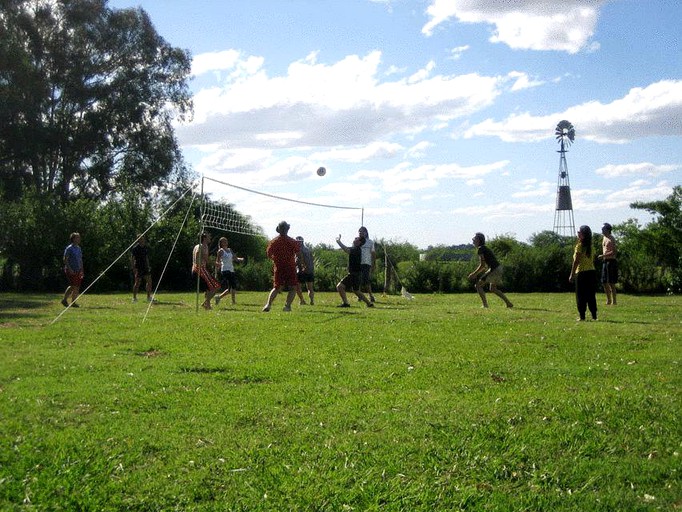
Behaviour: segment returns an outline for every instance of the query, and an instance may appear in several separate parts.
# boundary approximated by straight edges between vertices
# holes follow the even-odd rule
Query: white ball
[[[316,172],[317,172],[317,175],[321,177],[325,175],[326,173],[326,168],[324,167],[319,167]]]

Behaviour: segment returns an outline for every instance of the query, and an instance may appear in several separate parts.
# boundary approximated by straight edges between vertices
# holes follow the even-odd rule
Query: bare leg
[[[264,313],[265,312],[269,311],[271,307],[274,300],[278,294],[280,290],[279,288],[273,288],[269,294],[266,304],[263,309]]]
[[[296,287],[295,292],[299,299],[299,302],[301,305],[305,305],[306,303],[303,296],[301,284],[300,286],[300,283],[296,285]]]
[[[297,289],[301,290],[300,289],[300,287],[296,286],[298,287],[294,287],[290,290],[288,292],[284,309],[286,311],[290,310],[291,306],[292,303],[295,298],[297,293]]]
[[[137,301],[137,296],[139,289],[140,283],[140,279],[136,274],[134,278],[133,293],[133,301]]]
[[[495,294],[503,300],[508,308],[512,308],[513,304],[511,303],[503,292],[497,289],[496,285],[491,283],[490,287],[490,291]]]
[[[372,304],[370,300],[366,297],[362,291],[356,290],[358,291],[355,291],[356,296],[369,307],[372,307]]]
[[[337,284],[337,291],[342,299],[342,303],[344,304],[348,304],[347,296],[345,287],[341,282]]]
[[[479,280],[478,282],[477,280],[475,287],[481,299],[484,308],[488,308],[488,306],[485,289],[485,283],[484,283]]]

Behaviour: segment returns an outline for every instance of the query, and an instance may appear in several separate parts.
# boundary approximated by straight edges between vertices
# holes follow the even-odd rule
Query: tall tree
[[[5,283],[12,280],[17,287],[38,288],[61,255],[63,241],[70,231],[82,230],[86,240],[94,240],[96,228],[100,207],[133,193],[143,199],[151,191],[185,177],[186,173],[171,122],[190,115],[192,105],[187,82],[190,70],[190,57],[187,51],[172,47],[155,30],[147,14],[141,9],[112,10],[105,0],[0,0],[0,228],[0,262]]]
[[[155,30],[146,12],[141,9],[111,10],[105,0],[0,0],[0,192],[5,200],[17,199],[30,191],[40,196],[56,195],[62,200],[85,198],[103,199],[119,188],[133,186],[141,191],[160,185],[175,171],[182,161],[171,123],[175,117],[183,118],[192,111],[187,81],[190,70],[189,52],[170,46]]]
[[[639,234],[640,243],[656,258],[665,271],[669,271],[671,278],[669,285],[670,291],[682,291],[682,186],[677,185],[673,189],[672,194],[663,200],[650,202],[637,202],[630,204],[631,208],[646,210],[656,218],[644,228]]]

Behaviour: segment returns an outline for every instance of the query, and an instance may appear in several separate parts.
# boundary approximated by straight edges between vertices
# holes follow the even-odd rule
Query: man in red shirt
[[[262,311],[268,313],[276,296],[283,290],[288,292],[287,298],[283,311],[291,311],[291,305],[295,296],[298,283],[297,276],[296,256],[301,257],[300,250],[300,242],[288,236],[290,226],[285,220],[278,224],[276,230],[280,235],[270,241],[266,250],[266,254],[274,262],[274,283],[269,295],[266,303]]]

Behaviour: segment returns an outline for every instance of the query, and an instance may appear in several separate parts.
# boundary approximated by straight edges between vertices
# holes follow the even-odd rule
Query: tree
[[[97,216],[103,214],[101,208],[134,192],[141,200],[168,183],[183,179],[186,173],[171,122],[191,114],[191,101],[187,81],[190,70],[189,52],[172,47],[157,34],[147,14],[141,9],[111,10],[105,0],[0,0],[0,223],[5,231],[0,239],[0,258],[6,283],[9,275],[20,277],[17,286],[35,287],[54,264],[54,258],[70,231],[96,229]],[[85,243],[94,239],[84,232]]]
[[[191,112],[191,103],[187,80],[190,70],[190,58],[187,52],[173,47],[157,34],[146,12],[141,9],[111,10],[105,0],[0,0],[0,192],[5,200],[16,200],[32,190],[39,196],[56,194],[62,201],[78,197],[102,199],[118,189],[133,185],[140,191],[160,185],[175,171],[182,161],[171,123],[176,116],[182,118]]]
[[[665,272],[669,272],[671,277],[668,288],[672,291],[682,291],[682,185],[673,187],[673,193],[664,200],[649,202],[637,202],[630,204],[631,208],[645,210],[657,217],[639,233],[638,240],[647,251],[655,257]]]

